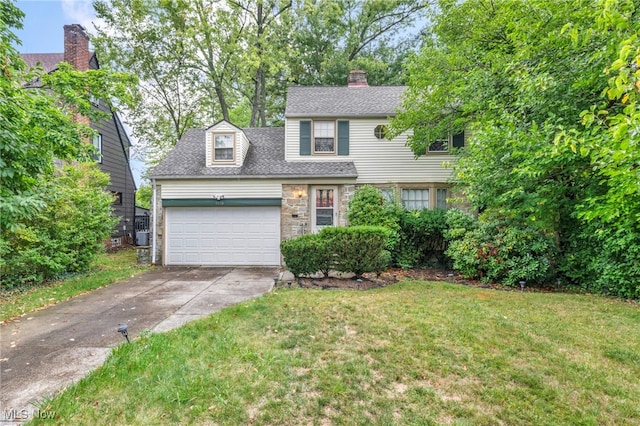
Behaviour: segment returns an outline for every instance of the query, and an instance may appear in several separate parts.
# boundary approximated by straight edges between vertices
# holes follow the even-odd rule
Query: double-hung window
[[[214,141],[213,152],[213,161],[218,162],[230,162],[234,161],[234,134],[214,134],[213,137]]]
[[[335,121],[313,121],[314,153],[335,153]]]

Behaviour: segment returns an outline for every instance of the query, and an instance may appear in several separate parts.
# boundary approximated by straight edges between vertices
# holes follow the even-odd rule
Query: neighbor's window
[[[409,210],[418,210],[425,209],[429,208],[429,189],[402,189],[402,203],[405,208]]]
[[[436,188],[436,208],[439,209],[447,209],[447,189],[442,188],[438,188],[437,190]]]
[[[113,198],[114,199],[113,204],[120,205],[122,205],[123,200],[122,199],[122,192],[112,192]]]
[[[386,138],[386,137],[388,130],[386,125],[377,125],[374,130],[374,134],[377,139],[382,139]]]
[[[213,161],[234,161],[234,134],[213,134],[214,142],[214,152]]]
[[[95,149],[95,153],[93,157],[98,163],[102,163],[102,135],[100,134],[95,134],[92,139],[92,143]]]
[[[314,127],[313,131],[314,139],[314,153],[331,153],[335,152],[335,121],[314,121]]]

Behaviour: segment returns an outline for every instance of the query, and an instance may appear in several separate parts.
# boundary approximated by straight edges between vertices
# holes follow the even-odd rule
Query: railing
[[[136,215],[135,218],[134,224],[135,230],[136,232],[145,231],[149,231],[149,215]]]

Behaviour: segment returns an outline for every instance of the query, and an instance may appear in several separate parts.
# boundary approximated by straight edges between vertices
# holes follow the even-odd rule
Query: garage
[[[166,253],[166,265],[251,266],[275,266],[280,264],[280,207],[269,206],[259,207],[169,207],[165,209]]]

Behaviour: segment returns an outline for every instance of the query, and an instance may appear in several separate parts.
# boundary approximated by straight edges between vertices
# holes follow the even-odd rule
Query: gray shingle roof
[[[336,117],[340,118],[367,117],[387,117],[395,115],[401,103],[401,96],[407,87],[403,86],[334,87],[324,86],[293,86],[288,89],[285,117],[299,118],[304,117]]]
[[[205,129],[189,129],[163,161],[150,172],[150,178],[227,178],[231,177],[246,178],[258,177],[275,178],[333,177],[344,178],[357,178],[357,171],[353,162],[331,162],[327,161],[301,162],[286,162],[284,158],[284,128],[252,128],[243,130],[251,144],[242,167],[206,167]]]
[[[26,62],[28,66],[35,67],[39,63],[40,63],[45,72],[49,73],[57,68],[58,64],[64,60],[64,53],[33,53],[29,54],[21,54],[22,59]]]

